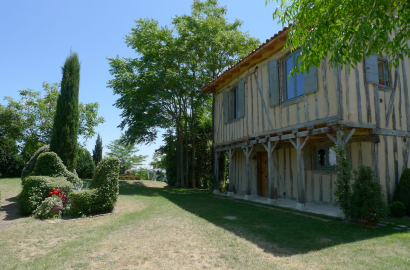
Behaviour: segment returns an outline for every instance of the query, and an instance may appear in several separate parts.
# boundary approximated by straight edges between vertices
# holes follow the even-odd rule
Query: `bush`
[[[396,217],[403,217],[406,213],[406,209],[405,205],[401,202],[397,201],[394,201],[393,203],[389,205],[390,213],[391,216]]]
[[[15,142],[5,143],[4,144],[0,142],[0,177],[19,177],[24,166],[24,162],[23,157],[19,155],[17,146]]]
[[[45,198],[49,197],[49,192],[54,188],[58,189],[62,189],[68,196],[73,189],[73,184],[69,182],[64,178],[56,178],[45,176],[28,176],[23,181],[23,188],[20,194],[17,196],[18,206],[20,210],[23,215],[31,215],[36,208],[42,203]]]
[[[110,212],[113,210],[118,198],[119,188],[119,159],[109,157],[101,160],[98,165],[94,174],[91,184],[92,189],[88,189],[74,192],[69,196],[69,216],[75,216],[90,215]]]
[[[63,163],[62,160],[58,157],[56,153],[52,152],[46,152],[48,153],[43,153],[38,156],[33,175],[38,176],[62,177],[65,177],[69,182],[73,183],[74,187],[78,188],[82,186],[82,181],[78,177],[74,175],[74,173],[69,172]]]
[[[51,213],[51,210],[56,203],[60,202],[60,200],[58,198],[54,197],[47,197],[36,209],[33,213],[33,216],[40,219],[47,219],[52,218],[59,215]]]
[[[370,167],[361,165],[358,171],[355,171],[355,181],[352,187],[352,193],[350,201],[350,208],[347,212],[352,219],[366,226],[374,226],[387,215],[389,211],[384,197],[382,191],[382,187],[377,179],[375,179],[372,169]]]
[[[79,177],[88,179],[92,178],[95,170],[95,164],[90,153],[86,148],[80,147],[78,150],[78,157],[76,165],[76,169],[75,169]]]
[[[44,145],[37,150],[27,163],[23,169],[21,175],[21,179],[23,182],[23,179],[27,177],[31,173],[34,171],[35,166],[38,156],[43,153],[51,151],[49,145]]]
[[[410,215],[410,169],[405,169],[402,174],[400,178],[400,180],[396,188],[393,201],[397,201],[402,202],[405,206],[407,215]]]

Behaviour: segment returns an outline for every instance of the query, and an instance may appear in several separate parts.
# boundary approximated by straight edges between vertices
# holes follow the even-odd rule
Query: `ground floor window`
[[[336,167],[336,152],[331,149],[331,146],[328,146],[324,147],[316,147],[316,169],[323,170],[328,170],[335,169]]]

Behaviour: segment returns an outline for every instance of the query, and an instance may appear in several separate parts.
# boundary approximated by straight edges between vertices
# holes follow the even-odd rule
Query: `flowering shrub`
[[[49,193],[50,196],[56,198],[61,198],[61,200],[64,204],[66,201],[65,196],[64,198],[65,193],[64,191],[60,189],[60,190],[55,189],[57,188],[52,188],[54,189],[50,192]]]
[[[73,184],[69,182],[64,178],[56,178],[44,176],[28,176],[23,181],[23,187],[21,193],[17,197],[18,205],[20,210],[23,215],[31,215],[36,208],[44,201],[44,199],[50,196],[50,192],[54,187],[57,190],[63,190],[67,196],[72,192],[73,188]]]
[[[44,219],[53,218],[57,216],[59,216],[59,214],[55,214],[51,213],[51,209],[52,209],[54,205],[61,201],[57,196],[53,196],[45,199],[36,209],[33,213],[33,216],[40,219]]]

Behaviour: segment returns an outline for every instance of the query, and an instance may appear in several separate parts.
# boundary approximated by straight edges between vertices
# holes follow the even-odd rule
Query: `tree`
[[[68,56],[62,69],[63,76],[61,84],[61,92],[58,98],[55,116],[53,124],[52,134],[50,142],[50,150],[58,155],[66,166],[69,171],[73,171],[76,166],[78,130],[79,130],[79,115],[78,104],[79,94],[80,72],[80,64],[77,53],[70,52],[70,55]]]
[[[227,11],[225,7],[219,7],[216,0],[199,1],[195,0],[192,7],[191,15],[176,16],[172,21],[172,30],[167,27],[159,27],[158,22],[152,19],[136,19],[136,26],[126,38],[127,45],[135,50],[139,56],[138,58],[108,58],[111,67],[110,72],[115,78],[108,82],[108,86],[113,89],[114,93],[122,96],[114,103],[118,108],[123,109],[122,115],[121,129],[127,128],[125,135],[127,142],[149,143],[156,139],[158,128],[171,129],[176,134],[178,163],[177,168],[177,181],[182,187],[187,186],[188,168],[188,162],[183,162],[190,159],[188,151],[188,143],[189,139],[188,128],[194,131],[193,120],[197,117],[196,112],[202,107],[207,107],[208,112],[207,117],[211,116],[212,101],[210,96],[201,93],[200,88],[221,72],[228,66],[233,64],[259,44],[259,40],[250,37],[248,33],[244,33],[239,30],[243,22],[236,20],[232,23],[228,23],[225,17]],[[191,132],[191,141],[194,146],[195,132]]]
[[[79,177],[82,178],[91,179],[93,176],[95,169],[95,165],[90,153],[86,148],[79,146],[78,151],[78,155],[77,159],[76,168],[75,169]]]
[[[124,172],[128,170],[134,169],[135,167],[143,164],[148,156],[144,155],[134,155],[139,151],[134,144],[128,144],[125,142],[125,138],[123,134],[122,134],[120,139],[115,140],[111,142],[107,147],[110,151],[110,152],[106,154],[110,157],[117,157],[120,161],[120,172]]]
[[[99,132],[97,137],[95,147],[93,151],[93,160],[95,164],[96,167],[98,164],[102,159],[103,148],[102,141],[102,137],[101,139]]]
[[[393,67],[399,65],[399,58],[403,60],[403,55],[410,57],[410,52],[408,40],[410,36],[410,1],[374,0],[361,0],[351,1],[329,0],[325,1],[315,0],[295,0],[291,1],[277,0],[280,4],[272,16],[284,25],[292,24],[289,30],[286,46],[293,50],[301,45],[301,53],[297,60],[301,63],[301,71],[306,70],[311,66],[319,66],[320,62],[324,57],[329,55],[330,64],[334,66],[338,64],[352,67],[365,58],[374,54],[391,55]],[[266,0],[267,4],[273,0]]]
[[[19,91],[20,95],[20,100],[15,100],[10,97],[3,98],[8,102],[6,106],[0,105],[0,139],[5,138],[16,141],[23,150],[23,155],[30,158],[35,151],[41,146],[50,143],[54,118],[56,110],[57,101],[60,91],[60,83],[52,83],[43,82],[43,89],[46,94],[29,89]],[[95,135],[95,127],[105,122],[104,118],[98,115],[99,106],[98,102],[85,104],[81,102],[79,106],[80,123],[79,128],[78,135],[87,140]]]

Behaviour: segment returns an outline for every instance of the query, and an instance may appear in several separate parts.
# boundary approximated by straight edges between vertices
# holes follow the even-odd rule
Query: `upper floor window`
[[[231,105],[232,111],[232,120],[238,119],[239,118],[238,103],[239,103],[238,100],[239,97],[238,92],[238,87],[235,87],[231,92],[231,101],[232,107]]]
[[[303,75],[304,74],[300,73],[299,74],[295,73],[291,76],[290,75],[291,70],[297,65],[297,58],[300,53],[300,50],[298,50],[293,52],[284,59],[284,95],[284,99],[285,101],[302,95],[304,94],[303,85]],[[300,64],[299,62],[298,68],[300,68]]]
[[[377,62],[378,73],[379,81],[379,85],[382,85],[390,87],[390,84],[388,68],[388,64],[387,60],[379,58]]]

